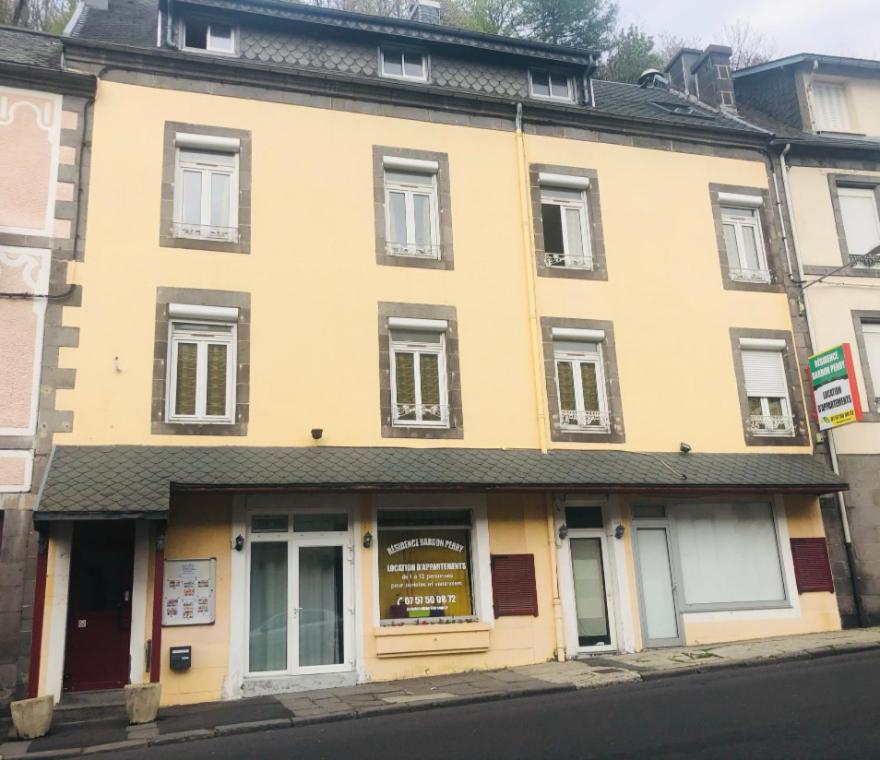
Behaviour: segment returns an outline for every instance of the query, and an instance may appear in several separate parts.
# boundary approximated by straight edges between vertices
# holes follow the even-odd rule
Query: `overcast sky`
[[[666,32],[705,44],[719,41],[722,27],[738,18],[746,20],[772,43],[774,58],[801,52],[810,52],[866,58],[880,59],[880,0],[735,0],[731,3],[708,0],[618,0],[623,24],[635,23],[648,33],[655,35]]]

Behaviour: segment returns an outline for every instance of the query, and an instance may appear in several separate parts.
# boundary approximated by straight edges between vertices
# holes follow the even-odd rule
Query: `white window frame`
[[[388,255],[433,260],[439,260],[441,256],[438,194],[436,170],[413,168],[397,167],[386,162],[383,178],[385,193],[386,251]],[[415,244],[415,210],[414,195],[429,195],[430,230],[431,240],[427,246]],[[402,245],[391,240],[392,219],[391,208],[391,192],[404,194],[407,242]],[[388,171],[399,172],[408,172],[430,178],[431,182],[430,188],[420,185],[388,180]]]
[[[529,87],[530,97],[537,99],[567,103],[572,103],[574,99],[572,76],[548,69],[539,69],[529,70]],[[533,75],[535,73],[548,74],[549,95],[535,93]],[[554,79],[565,78],[566,84],[567,94],[564,96],[553,95],[553,83]]]
[[[740,340],[741,359],[743,366],[743,380],[747,406],[749,411],[748,424],[750,434],[759,437],[795,437],[796,431],[788,384],[789,380],[785,359],[785,342],[772,339],[754,339],[744,338]],[[781,365],[784,395],[778,397],[781,401],[781,415],[770,414],[770,397],[750,395],[744,357],[747,352],[760,352],[772,353],[778,357]],[[750,399],[760,399],[762,415],[752,415]],[[779,429],[762,429],[759,425],[776,424],[775,420],[784,426]]]
[[[725,251],[727,255],[728,273],[730,279],[739,282],[771,283],[771,278],[759,210],[762,204],[762,199],[756,195],[753,202],[745,202],[745,199],[738,200],[733,196],[727,196],[720,194],[719,198],[722,229],[722,238],[725,242]],[[744,239],[743,232],[745,228],[753,229],[755,235],[756,247],[760,268],[756,270],[751,269],[745,266],[744,255]],[[738,269],[730,267],[731,252],[727,248],[726,239],[723,234],[724,225],[732,225],[737,246],[736,257],[740,265]],[[751,211],[752,215],[751,219],[737,216],[732,216],[725,213],[725,208],[734,208],[745,211]]]
[[[596,352],[564,350],[557,347],[557,342],[565,339],[561,337],[554,337],[554,371],[557,395],[557,406],[559,414],[559,426],[561,431],[573,432],[610,433],[610,416],[606,392],[606,384],[602,340],[588,341],[596,344]],[[587,411],[585,406],[580,366],[583,364],[591,364],[595,366],[599,412]],[[561,362],[572,363],[576,410],[564,410],[561,401],[561,389],[558,370]],[[595,418],[599,424],[589,424],[590,418]],[[566,420],[574,419],[573,423]],[[589,342],[585,340],[585,346]]]
[[[863,365],[866,368],[873,387],[874,398],[868,399],[870,407],[876,411],[880,411],[880,347],[876,352],[875,361],[872,361],[872,354],[871,349],[868,344],[868,335],[876,335],[878,344],[880,341],[880,322],[867,319],[861,319],[862,343],[864,347],[865,353]]]
[[[559,254],[545,251],[545,262],[547,266],[572,269],[593,270],[592,239],[590,232],[590,221],[586,190],[579,188],[561,188],[550,184],[546,185],[542,184],[540,189],[541,195],[540,201],[542,205],[554,205],[560,207],[563,247],[562,259]],[[568,227],[565,220],[566,211],[572,209],[578,212],[581,229],[581,237],[584,247],[584,252],[582,256],[575,256],[571,253],[568,237]],[[554,197],[554,191],[559,189],[576,190],[581,197],[576,201],[558,196]]]
[[[384,78],[389,78],[407,81],[424,82],[428,82],[429,62],[429,55],[425,52],[404,47],[396,47],[392,45],[386,47],[384,46],[379,48],[379,67],[380,75]],[[421,74],[417,76],[407,75],[404,58],[406,54],[419,55],[422,61],[421,70]],[[396,54],[400,53],[401,65],[401,74],[388,73],[385,68],[385,60],[387,54]]]
[[[449,428],[450,424],[447,373],[446,342],[445,330],[424,329],[426,333],[440,336],[440,343],[421,343],[413,340],[401,341],[394,338],[395,330],[400,331],[408,328],[391,325],[389,330],[390,377],[391,387],[391,421],[393,427],[404,428]],[[424,420],[424,406],[435,406],[421,404],[421,358],[422,354],[438,356],[439,395],[440,399],[439,410],[440,420]],[[398,352],[414,354],[414,367],[415,405],[397,403],[396,356]],[[416,420],[403,420],[399,417],[407,412],[402,412],[401,407],[415,406]]]
[[[244,628],[244,671],[246,677],[255,679],[281,676],[347,672],[354,669],[356,660],[354,627],[355,604],[354,597],[354,545],[353,541],[354,515],[350,507],[334,504],[318,507],[265,507],[251,506],[246,513],[246,532]],[[299,666],[298,611],[298,585],[295,571],[298,567],[298,549],[305,546],[341,546],[343,550],[343,662],[338,664],[313,666]],[[287,543],[287,613],[288,617],[287,638],[287,666],[284,670],[250,672],[250,622],[251,544],[262,543]],[[327,513],[347,514],[348,531],[335,531],[293,532],[294,515]],[[255,516],[283,515],[287,517],[287,530],[275,532],[253,532],[252,521]]]
[[[169,319],[167,374],[166,423],[231,424],[235,422],[237,350],[237,325],[234,321],[193,319],[180,316]],[[177,414],[175,410],[177,375],[178,347],[179,343],[195,343],[197,348],[196,413],[192,415]],[[227,349],[226,390],[226,407],[224,415],[207,415],[205,410],[207,402],[207,349],[208,345],[225,345]],[[196,324],[205,329],[185,330],[175,328],[182,324]],[[231,328],[228,332],[212,330],[213,326],[221,326]]]
[[[204,54],[209,53],[217,55],[238,56],[238,43],[239,31],[236,25],[229,23],[218,21],[217,24],[229,27],[231,31],[230,39],[231,43],[231,50],[216,49],[211,46],[212,38],[212,28],[215,22],[207,21],[201,21],[207,25],[206,36],[206,48],[190,47],[186,45],[186,31],[187,19],[181,19],[179,28],[180,40],[180,49],[186,52],[192,52]],[[199,21],[199,19],[189,19],[192,21]]]
[[[201,147],[175,144],[175,173],[173,237],[179,238],[236,243],[239,239],[239,203],[240,154],[238,149],[222,148],[223,138],[217,139],[218,147],[210,147],[213,141],[209,136],[204,136],[205,145]],[[214,226],[204,222],[210,219],[211,201],[211,177],[214,173],[229,176],[229,224],[225,226]],[[184,172],[199,172],[201,176],[201,205],[200,224],[183,223],[184,183]],[[233,158],[232,167],[210,161],[210,152],[225,153]],[[205,161],[183,161],[182,151],[193,152],[204,151]]]

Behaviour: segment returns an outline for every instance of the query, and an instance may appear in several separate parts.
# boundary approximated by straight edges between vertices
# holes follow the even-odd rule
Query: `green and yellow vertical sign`
[[[808,357],[808,364],[814,405],[820,430],[827,430],[858,421],[863,417],[854,370],[850,345],[844,343]]]

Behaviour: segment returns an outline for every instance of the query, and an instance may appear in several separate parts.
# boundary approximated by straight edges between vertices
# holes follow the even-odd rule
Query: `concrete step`
[[[54,711],[53,723],[60,724],[66,724],[126,717],[124,691],[119,689],[94,691],[65,693]]]

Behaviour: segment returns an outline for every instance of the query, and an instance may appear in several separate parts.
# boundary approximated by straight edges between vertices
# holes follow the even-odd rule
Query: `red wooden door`
[[[134,541],[134,524],[130,521],[77,522],[74,529],[71,561],[64,680],[64,691],[80,691],[119,688],[128,683]]]

